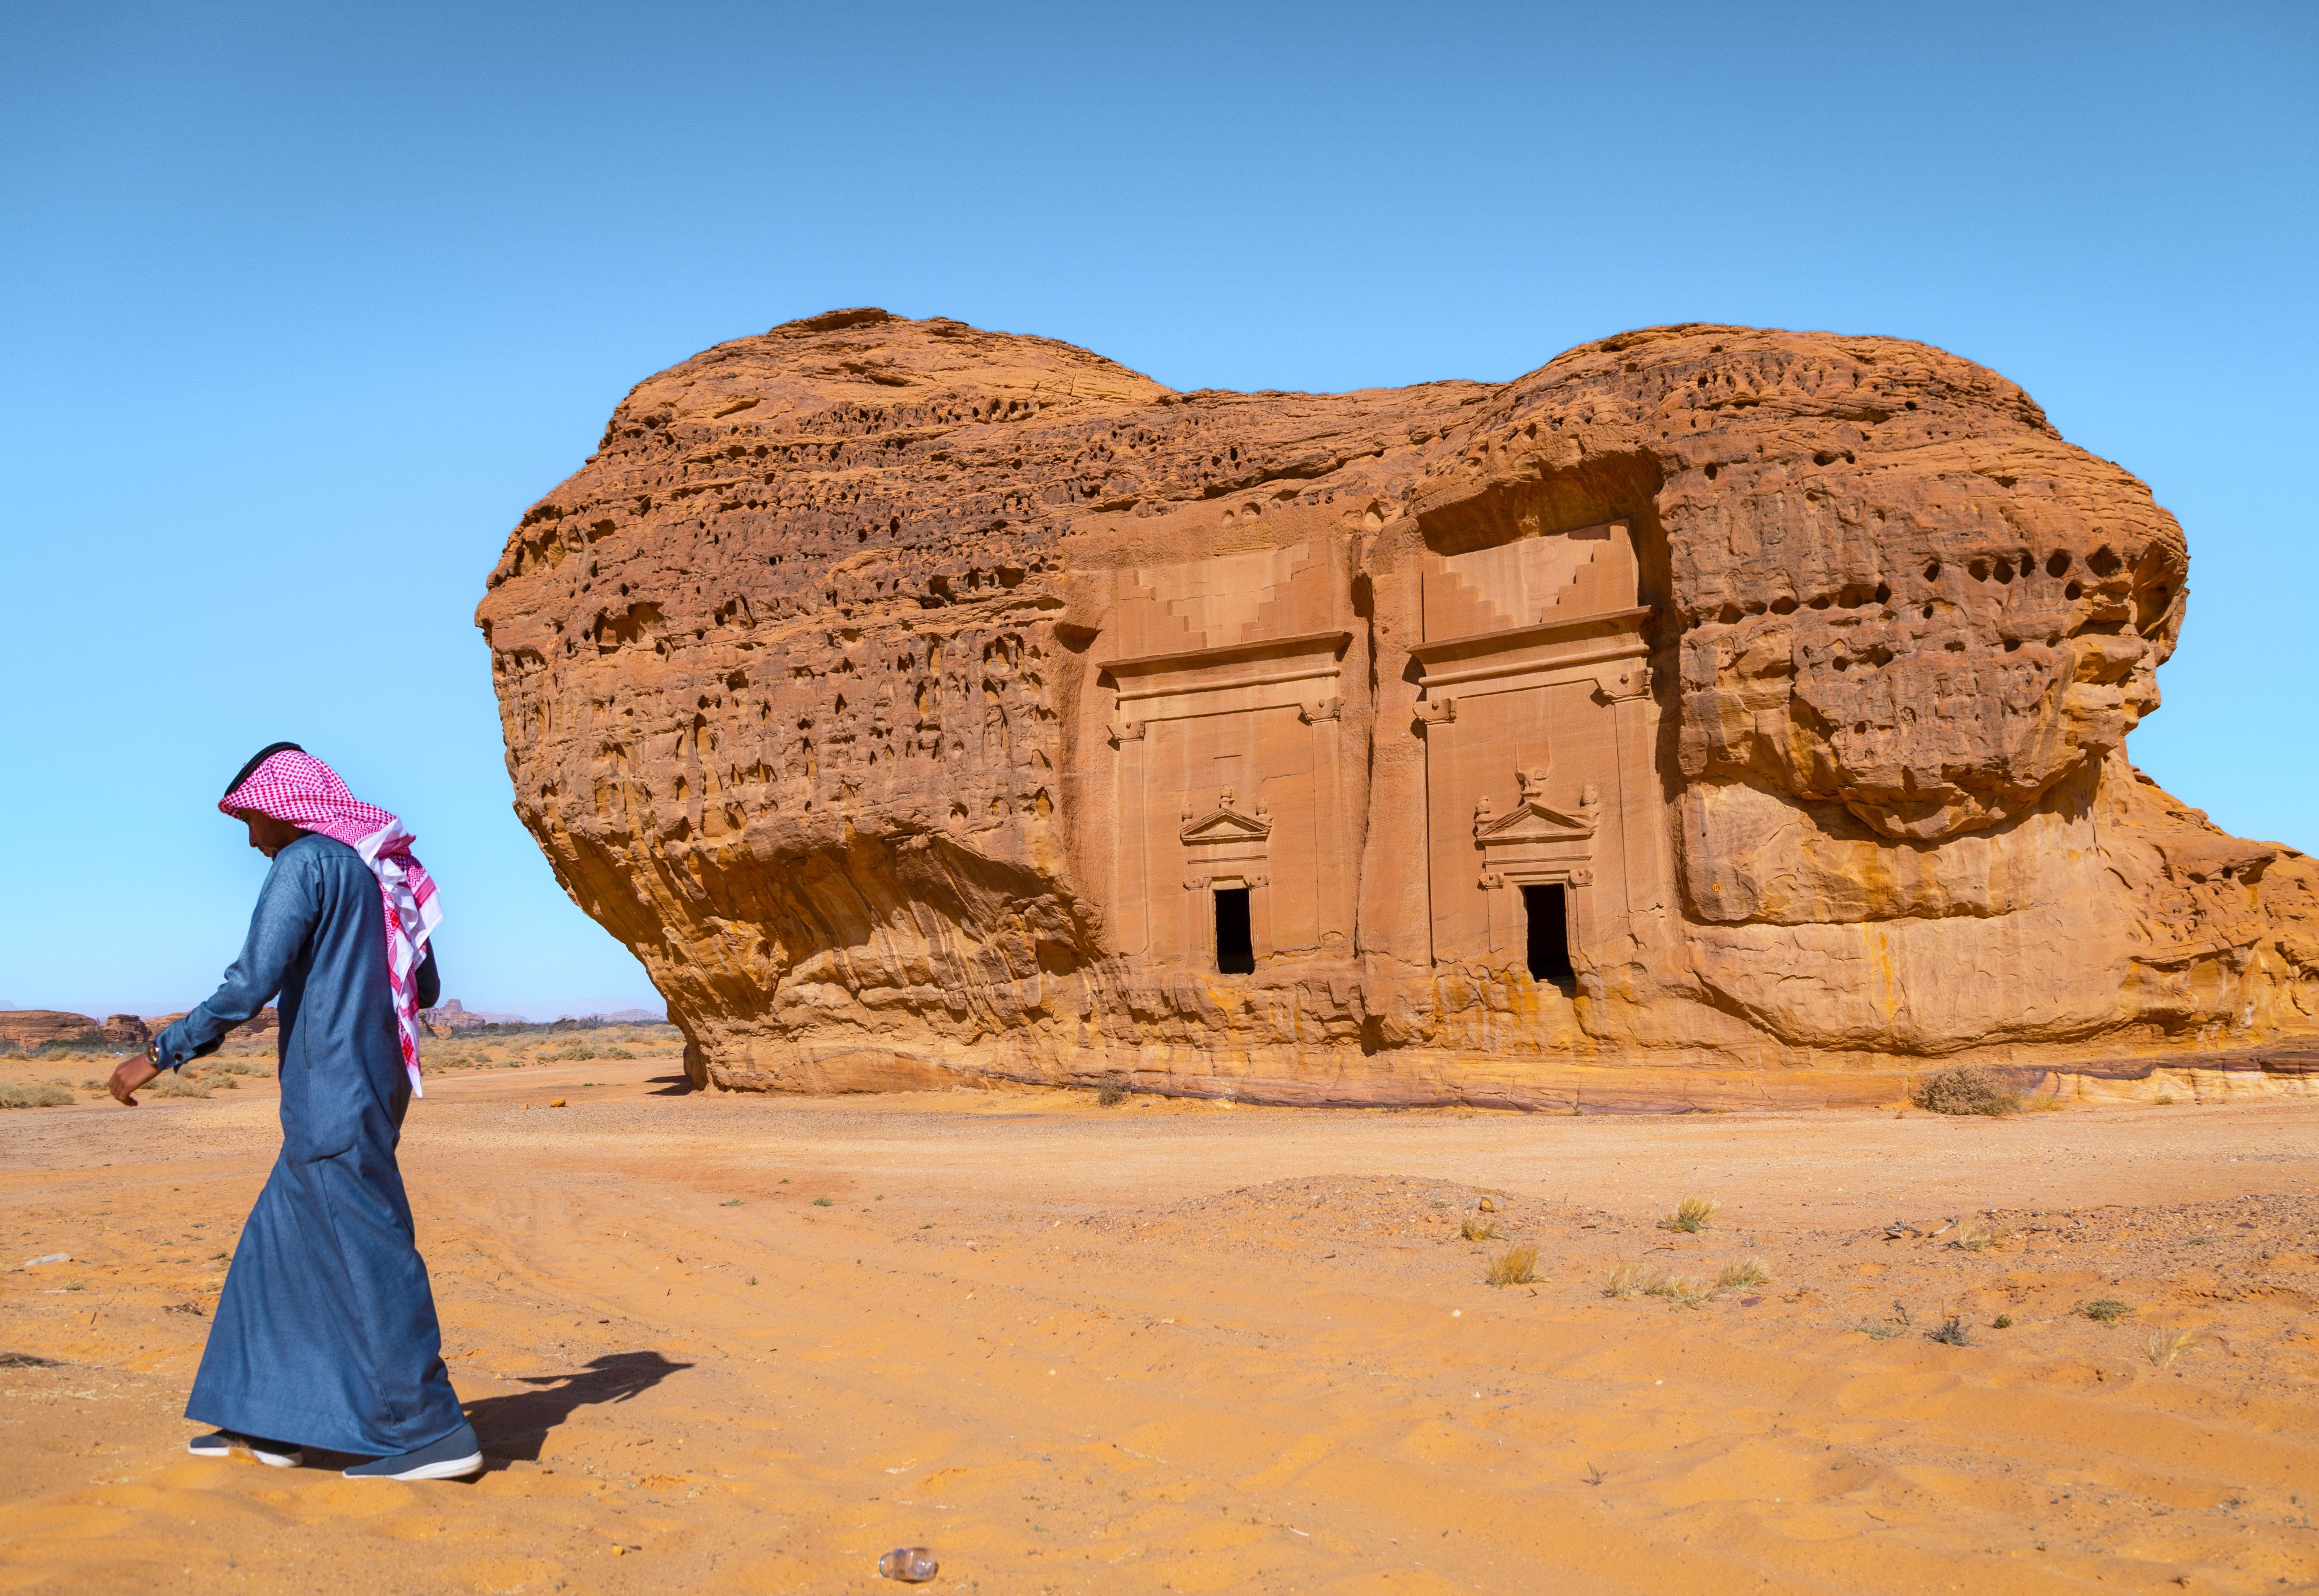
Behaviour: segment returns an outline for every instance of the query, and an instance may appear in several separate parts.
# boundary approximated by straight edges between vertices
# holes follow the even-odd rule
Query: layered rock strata
[[[2253,1056],[2271,1040],[2319,1030],[2319,868],[2292,848],[2232,838],[2136,773],[2125,750],[2181,627],[2188,561],[2182,530],[2130,473],[2069,444],[2012,383],[1934,348],[1892,339],[1685,325],[1590,343],[1515,381],[1334,394],[1179,392],[1070,345],[866,311],[836,312],[720,346],[643,383],[619,405],[590,461],[522,518],[482,601],[518,809],[572,896],[647,966],[704,1083],[797,1090],[880,1089],[983,1076],[1293,1101],[1574,1105],[1881,1097],[1928,1062]]]

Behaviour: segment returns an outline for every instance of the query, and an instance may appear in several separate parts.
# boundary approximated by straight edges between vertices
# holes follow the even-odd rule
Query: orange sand
[[[203,1100],[0,1114],[0,1350],[55,1361],[0,1368],[0,1586],[9,1589],[541,1592],[896,1591],[872,1571],[885,1548],[922,1540],[943,1559],[937,1591],[2287,1591],[2319,1577],[2313,1225],[2319,1105],[2084,1108],[1991,1123],[1845,1113],[1660,1119],[1265,1110],[1012,1091],[818,1102],[683,1094],[663,1059],[444,1075],[413,1114],[403,1151],[457,1383],[493,1463],[478,1483],[403,1486],[187,1457],[180,1412],[233,1236],[275,1149],[271,1081]],[[1616,1264],[1705,1277],[1753,1256],[1773,1277],[1693,1307],[1602,1291]],[[1540,1249],[1536,1284],[1491,1288],[1468,1217]],[[1904,1231],[1989,1212],[2016,1236],[1978,1251]],[[1707,1231],[1677,1236],[1652,1222],[1688,1192],[1722,1202]],[[2071,1310],[2104,1297],[2134,1309],[2108,1326]],[[1940,1345],[1923,1333],[1954,1313],[1972,1344]]]

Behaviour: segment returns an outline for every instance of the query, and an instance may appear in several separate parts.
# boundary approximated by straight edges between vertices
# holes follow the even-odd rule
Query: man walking
[[[395,1155],[403,1113],[420,1087],[416,1013],[438,995],[431,933],[441,916],[431,879],[410,850],[413,840],[393,814],[356,801],[333,770],[291,743],[265,748],[230,782],[219,808],[248,825],[250,844],[273,861],[241,951],[218,991],[115,1071],[110,1089],[122,1104],[160,1071],[205,1055],[278,994],[282,1151],[241,1234],[185,1412],[220,1429],[190,1443],[196,1456],[245,1451],[276,1467],[298,1465],[305,1446],[373,1458],[344,1471],[348,1476],[416,1480],[470,1477],[483,1462],[442,1363],[438,1321]]]

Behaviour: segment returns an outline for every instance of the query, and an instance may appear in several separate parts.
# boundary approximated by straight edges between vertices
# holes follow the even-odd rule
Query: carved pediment
[[[1578,815],[1566,814],[1533,800],[1522,804],[1511,812],[1502,816],[1477,816],[1474,828],[1476,842],[1484,845],[1521,842],[1576,841],[1591,839],[1596,832],[1600,811],[1582,807]]]
[[[1561,811],[1542,800],[1546,771],[1542,765],[1517,773],[1522,798],[1511,812],[1499,816],[1485,796],[1476,807],[1473,831],[1477,844],[1486,847],[1504,843],[1588,841],[1595,834],[1602,809],[1597,790],[1592,783],[1583,789],[1575,813]]]
[[[1196,820],[1187,820],[1178,834],[1186,845],[1268,840],[1271,828],[1271,816],[1263,811],[1252,816],[1228,807],[1220,807]]]

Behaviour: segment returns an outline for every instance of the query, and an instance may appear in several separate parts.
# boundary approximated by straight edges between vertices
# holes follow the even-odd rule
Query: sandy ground
[[[1013,1091],[809,1102],[689,1093],[665,1057],[443,1074],[410,1123],[403,1154],[456,1378],[492,1463],[479,1482],[408,1486],[187,1457],[181,1411],[236,1231],[277,1147],[272,1081],[130,1111],[95,1102],[0,1115],[0,1587],[89,1591],[870,1591],[880,1551],[924,1542],[942,1559],[934,1590],[979,1591],[2278,1591],[2319,1580],[2314,1105],[2081,1108],[1996,1122],[1840,1113],[1654,1119],[1250,1109]],[[1748,1258],[1772,1277],[1702,1299],[1604,1294],[1615,1268],[1710,1285]],[[1493,1288],[1487,1262],[1516,1243],[1538,1248],[1535,1282]],[[1689,1193],[1722,1204],[1695,1236],[1655,1222]],[[1930,1339],[1953,1317],[1966,1346]]]

